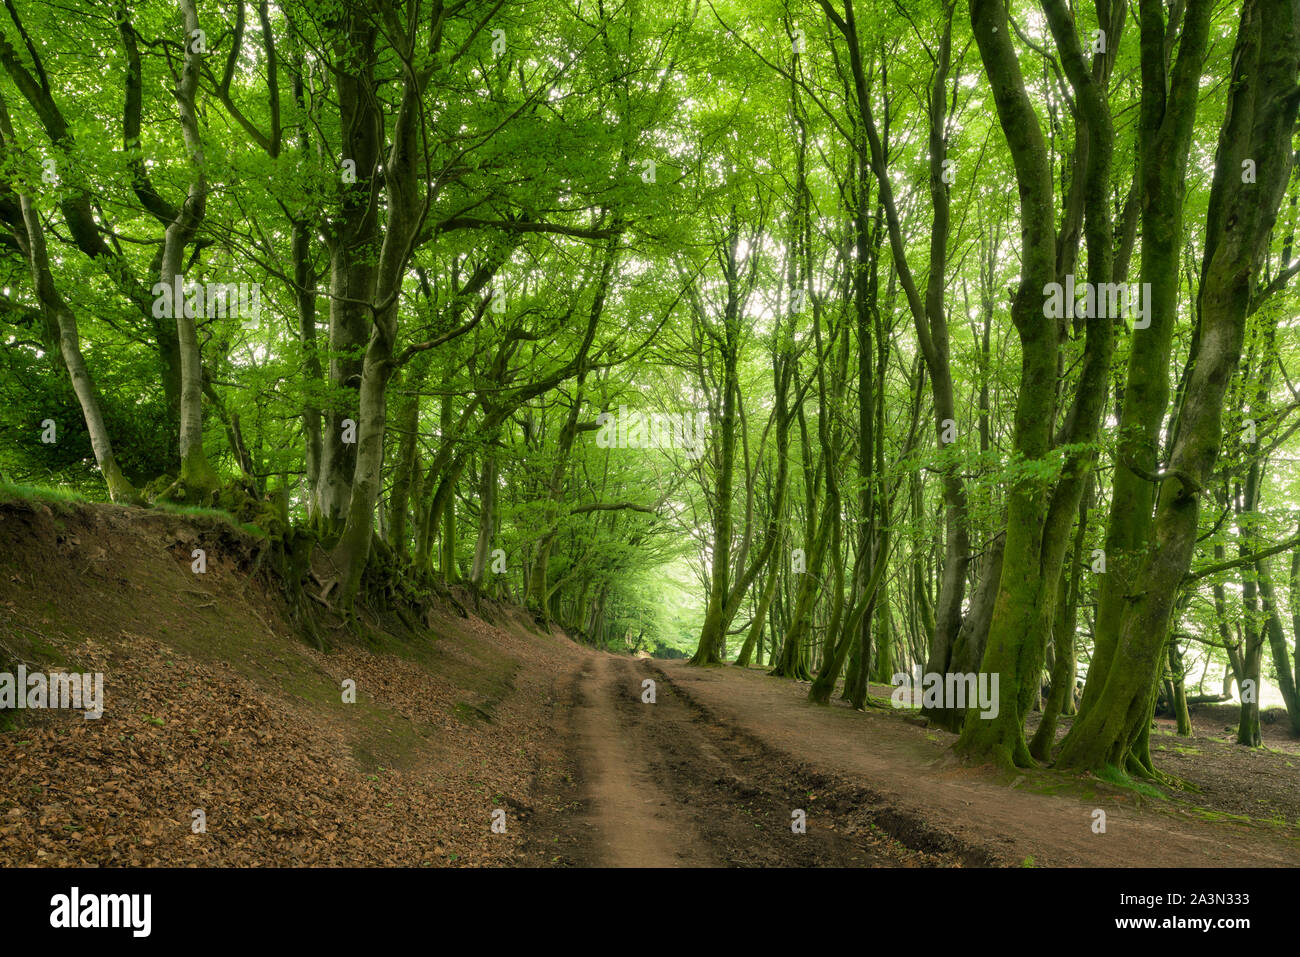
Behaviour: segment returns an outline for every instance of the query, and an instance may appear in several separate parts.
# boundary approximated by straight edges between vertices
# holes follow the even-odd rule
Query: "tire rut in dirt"
[[[846,867],[859,866],[944,866],[956,861],[907,847],[880,828],[869,809],[856,806],[824,779],[791,766],[788,759],[749,737],[711,719],[658,669],[647,662],[621,662],[629,693],[618,703],[630,726],[638,735],[644,760],[652,767],[663,792],[670,794],[701,838],[710,845],[710,856],[728,866]],[[643,704],[639,698],[641,683],[648,676],[656,682],[656,704]],[[806,833],[794,833],[792,823],[795,810],[804,811]]]
[[[609,658],[612,683],[601,689],[595,662],[556,685],[556,748],[539,773],[533,801],[534,811],[520,846],[519,862],[535,866],[600,866],[606,864],[588,788],[593,770],[583,758],[576,721],[590,694],[612,694],[616,721],[605,733],[625,736],[641,772],[647,774],[672,805],[664,811],[676,816],[678,839],[700,842],[681,855],[726,866],[773,867],[963,866],[992,864],[982,853],[892,807],[864,787],[829,777],[804,765],[709,712],[651,662]],[[656,703],[642,703],[642,683],[647,676],[656,682]],[[793,833],[791,813],[798,808],[806,813],[806,834]]]
[[[527,866],[574,867],[591,866],[597,864],[590,803],[582,794],[583,771],[576,743],[573,717],[582,700],[582,674],[574,673],[555,684],[551,706],[556,736],[549,751],[540,757],[531,792],[532,810],[518,847],[518,862]]]
[[[806,804],[791,804],[782,827],[789,836],[789,810],[798,807],[806,810],[809,836],[815,824],[842,839],[865,843],[871,850],[889,857],[880,866],[917,866],[928,867],[997,866],[1007,863],[992,856],[988,851],[895,806],[860,783],[826,774],[788,755],[710,711],[687,692],[678,687],[664,671],[649,661],[641,663],[641,669],[661,687],[670,688],[675,699],[691,714],[690,726],[707,732],[728,766],[718,787],[725,787],[728,778],[746,790],[756,776],[769,794],[779,794],[786,802],[802,797]],[[840,866],[841,862],[829,859],[813,862],[818,866]]]
[[[566,685],[563,697],[567,704],[555,718],[556,733],[565,744],[562,761],[563,769],[534,793],[534,804],[541,809],[529,823],[520,854],[531,863],[566,866],[662,867],[707,866],[716,863],[707,853],[707,843],[699,839],[642,760],[629,720],[637,719],[620,708],[625,682],[614,657],[596,654]]]

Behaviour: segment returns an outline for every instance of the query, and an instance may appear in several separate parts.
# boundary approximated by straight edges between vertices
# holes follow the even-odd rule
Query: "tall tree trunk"
[[[476,591],[482,590],[495,524],[495,507],[497,476],[495,452],[492,448],[486,446],[484,450],[479,492],[479,526],[470,576],[470,585]],[[579,599],[580,607],[584,599]],[[584,581],[584,596],[586,584]]]
[[[380,203],[378,171],[384,124],[373,97],[376,30],[371,14],[356,6],[349,9],[335,45],[339,68],[333,71],[342,135],[340,214],[326,229],[330,263],[328,399],[325,411],[315,513],[326,541],[336,540],[345,523],[360,442],[353,440],[359,428],[360,389],[370,322],[368,303],[374,302],[377,271],[375,251],[381,242],[379,216]]]
[[[1119,424],[1105,545],[1107,572],[1099,581],[1093,655],[1079,710],[1084,716],[1099,695],[1117,644],[1119,622],[1127,597],[1139,584],[1136,577],[1148,544],[1156,487],[1137,472],[1153,473],[1157,468],[1161,430],[1168,404],[1170,352],[1178,316],[1179,267],[1182,248],[1186,167],[1192,140],[1212,7],[1209,2],[1192,2],[1187,8],[1178,42],[1178,55],[1171,72],[1168,65],[1169,38],[1162,0],[1141,0],[1139,10],[1141,78],[1141,100],[1137,130],[1141,192],[1142,248],[1138,279],[1149,292],[1149,328],[1133,331]]]
[[[1013,437],[1015,457],[1028,463],[1043,460],[1050,451],[1059,335],[1055,323],[1043,322],[1043,292],[1056,277],[1052,170],[1036,112],[1026,91],[1004,0],[970,0],[970,11],[975,37],[989,79],[1003,133],[1010,149],[1019,188],[1022,235],[1020,281],[1010,312],[1021,342],[1021,371]],[[1023,477],[1008,490],[1008,520],[1002,572],[981,671],[1000,674],[999,703],[996,718],[966,722],[957,748],[973,758],[991,760],[1004,767],[1032,763],[1022,733],[1023,712],[1038,689],[1038,661],[1033,649],[1050,627],[1050,619],[1044,620],[1044,588],[1055,589],[1057,583],[1043,581],[1042,530],[1047,518],[1047,489],[1042,482]]]
[[[1128,599],[1120,623],[1118,644],[1109,671],[1093,679],[1104,683],[1095,705],[1074,724],[1058,757],[1058,767],[1091,769],[1128,764],[1130,771],[1154,771],[1126,760],[1126,752],[1146,731],[1149,699],[1158,675],[1172,607],[1196,545],[1201,496],[1210,477],[1222,435],[1221,420],[1227,383],[1239,359],[1253,285],[1291,169],[1291,141],[1297,106],[1296,74],[1300,64],[1300,5],[1294,0],[1246,0],[1237,36],[1227,109],[1220,136],[1209,208],[1199,303],[1198,354],[1188,377],[1167,467],[1153,478],[1159,486],[1151,549],[1135,579],[1140,589]],[[1242,183],[1244,159],[1251,159],[1258,168],[1258,182]]]
[[[862,63],[852,0],[845,0],[843,19],[836,15],[827,0],[819,2],[846,38],[855,94],[865,139],[858,144],[860,164],[872,168],[877,179],[897,274],[908,301],[920,347],[929,373],[934,409],[935,433],[941,443],[950,442],[950,430],[956,429],[956,410],[949,354],[949,336],[945,306],[945,291],[950,215],[949,186],[947,182],[947,86],[951,65],[951,34],[955,3],[944,3],[941,32],[928,96],[929,186],[933,213],[929,231],[929,257],[924,299],[912,274],[889,175],[884,145],[877,130],[871,104],[871,92]],[[941,477],[944,505],[944,537],[943,560],[926,671],[946,674],[961,622],[970,553],[970,542],[966,492],[956,457],[949,455]],[[864,195],[859,195],[859,272],[864,271],[867,251]],[[960,717],[941,707],[924,709],[927,715],[946,725],[960,725]],[[865,288],[865,278],[859,280],[859,288]]]
[[[422,101],[430,72],[415,65],[418,30],[413,28],[409,35],[389,39],[404,46],[405,64],[400,100],[392,134],[392,144],[383,164],[388,217],[377,263],[373,300],[369,304],[371,327],[361,371],[356,460],[345,525],[331,556],[340,570],[341,601],[348,608],[358,592],[372,541],[374,517],[381,489],[386,417],[387,386],[394,372],[393,355],[397,336],[399,307],[403,282],[428,203],[419,152],[424,112]],[[368,110],[378,109],[371,97]]]
[[[175,292],[183,285],[183,259],[185,250],[203,221],[207,195],[206,165],[195,103],[203,54],[196,51],[197,43],[189,39],[200,29],[194,0],[180,0],[184,21],[185,53],[176,95],[182,133],[192,175],[186,198],[174,221],[166,228],[159,281],[171,284]],[[211,497],[220,481],[207,459],[203,444],[202,401],[202,367],[195,318],[181,298],[173,293],[172,307],[177,328],[181,373],[179,450],[180,454],[179,481],[185,500],[200,503]]]
[[[96,462],[105,481],[111,500],[123,504],[142,504],[142,498],[118,466],[93,379],[82,355],[76,316],[58,291],[49,264],[43,226],[29,196],[23,194],[18,198],[26,233],[25,251],[42,312],[57,325],[60,355],[83,414]],[[0,130],[3,134],[3,152],[7,154],[13,135],[7,109],[0,98]]]
[[[305,481],[307,509],[309,521],[314,520],[317,512],[322,453],[322,415],[317,391],[323,386],[323,376],[317,341],[316,316],[316,274],[311,265],[309,225],[296,220],[293,225],[292,256],[294,267],[295,301],[298,320],[299,340],[306,383],[302,413],[306,474]]]
[[[420,395],[428,369],[428,353],[424,353],[409,366],[403,378],[406,394],[400,397],[396,425],[399,434],[397,455],[394,463],[389,501],[388,542],[394,552],[404,563],[408,558],[408,526],[411,491],[420,469],[418,454]]]
[[[1052,666],[1050,692],[1043,708],[1040,724],[1029,747],[1032,757],[1047,762],[1054,747],[1059,716],[1067,712],[1066,708],[1073,703],[1075,663],[1076,659],[1075,636],[1079,590],[1083,567],[1087,564],[1083,550],[1087,527],[1087,517],[1093,495],[1095,473],[1090,475],[1079,509],[1074,541],[1070,575],[1061,579],[1062,596],[1059,600],[1053,628],[1055,659]]]

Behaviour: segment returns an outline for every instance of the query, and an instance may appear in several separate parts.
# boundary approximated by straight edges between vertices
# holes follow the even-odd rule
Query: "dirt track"
[[[879,807],[861,790],[834,784],[824,776],[789,761],[748,734],[714,724],[655,663],[586,652],[584,665],[566,684],[567,720],[557,731],[571,742],[567,754],[569,782],[537,794],[522,857],[527,863],[581,866],[943,866],[985,862],[980,853],[962,853],[948,842],[914,827],[910,845],[889,835],[877,822]],[[655,703],[643,703],[643,681],[655,681]],[[795,811],[803,811],[805,832],[794,832]]]
[[[949,736],[903,722],[897,715],[810,706],[801,685],[735,669],[691,669],[679,663],[638,661],[577,649],[584,663],[563,681],[555,731],[565,745],[566,779],[557,778],[533,795],[534,814],[520,849],[520,863],[578,866],[1242,866],[1294,866],[1300,862],[1296,828],[1271,829],[1203,819],[1177,800],[1158,801],[1095,782],[1077,782],[1047,771],[1034,771],[1012,782],[997,781],[989,770],[964,767],[948,754]],[[791,832],[792,811],[806,812],[806,834]],[[642,681],[656,681],[656,703],[642,703]],[[1106,832],[1093,830],[1098,808],[1106,812]]]

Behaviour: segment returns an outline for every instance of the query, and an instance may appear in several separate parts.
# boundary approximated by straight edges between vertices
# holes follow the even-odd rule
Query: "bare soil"
[[[622,658],[582,649],[581,669],[569,680],[566,695],[573,705],[565,735],[570,742],[565,772],[538,789],[539,812],[522,851],[529,863],[575,866],[955,866],[987,862],[982,852],[935,833],[922,822],[896,814],[855,783],[829,776],[787,757],[744,729],[719,723],[653,661]],[[647,678],[655,682],[653,704],[643,700]]]

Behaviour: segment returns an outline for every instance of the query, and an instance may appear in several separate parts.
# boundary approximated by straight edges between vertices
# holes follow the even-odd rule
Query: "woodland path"
[[[952,737],[878,712],[855,712],[842,703],[824,709],[805,702],[806,684],[772,679],[757,670],[691,668],[682,663],[618,657],[575,647],[583,662],[566,679],[557,679],[557,734],[565,739],[569,782],[539,793],[522,856],[531,863],[588,866],[1297,866],[1300,850],[1296,835],[1205,818],[1176,798],[1162,802],[1091,779],[1081,782],[1047,770],[1029,772],[1007,783],[986,769],[964,767],[948,753]],[[655,703],[642,702],[643,680],[655,680]],[[796,809],[804,811],[806,833],[795,833],[790,826]],[[1098,809],[1105,811],[1105,833],[1093,830]]]
[[[823,776],[793,764],[741,730],[715,725],[653,661],[622,658],[581,649],[584,658],[560,696],[570,707],[560,709],[556,731],[567,739],[570,783],[536,796],[523,856],[531,862],[585,866],[935,866],[961,863],[959,855],[918,851],[880,831],[872,812],[851,789],[833,787]],[[655,681],[655,702],[642,701],[646,678]],[[805,832],[794,832],[794,811],[804,811]]]

